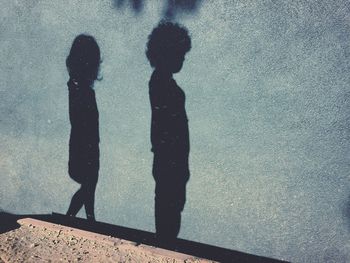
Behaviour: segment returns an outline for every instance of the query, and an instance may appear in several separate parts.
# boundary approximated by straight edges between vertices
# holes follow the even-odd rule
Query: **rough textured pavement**
[[[206,260],[195,258],[188,255],[144,245],[137,245],[136,243],[89,232],[29,218],[19,219],[20,228],[4,233],[0,235],[0,263],[5,262],[165,262],[184,262],[188,263],[193,262],[214,262]]]

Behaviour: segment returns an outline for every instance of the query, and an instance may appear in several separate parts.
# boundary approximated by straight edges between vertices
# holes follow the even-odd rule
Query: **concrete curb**
[[[184,261],[184,262],[188,261],[205,262],[216,262],[202,259],[189,255],[160,248],[155,247],[143,244],[138,244],[134,242],[126,240],[91,232],[71,227],[64,226],[35,219],[31,218],[22,218],[17,221],[21,226],[25,226],[31,228],[37,228],[48,229],[52,231],[57,232],[57,238],[62,234],[70,235],[74,237],[81,238],[85,238],[95,242],[99,242],[104,243],[111,246],[119,247],[126,246],[131,247],[136,250],[140,252],[144,252],[153,255],[157,255]]]

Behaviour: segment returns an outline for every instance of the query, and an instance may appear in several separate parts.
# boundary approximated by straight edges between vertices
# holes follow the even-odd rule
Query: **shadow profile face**
[[[180,72],[183,66],[183,64],[185,60],[185,54],[179,54],[175,53],[173,54],[168,54],[170,55],[164,58],[164,59],[159,65],[158,69],[160,69],[165,72],[173,73],[177,73]]]
[[[178,73],[182,68],[185,58],[185,54],[180,54],[175,57],[174,58],[172,61],[171,69],[172,73]]]

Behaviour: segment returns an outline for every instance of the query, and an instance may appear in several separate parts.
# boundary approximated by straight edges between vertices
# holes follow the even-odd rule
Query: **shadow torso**
[[[154,154],[154,165],[156,169],[153,174],[156,180],[162,178],[156,178],[160,176],[166,176],[168,180],[180,180],[187,181],[189,176],[188,169],[188,157],[190,148],[188,122],[185,106],[185,94],[181,88],[176,84],[175,80],[170,77],[165,77],[155,71],[152,75],[149,85],[149,93],[152,113],[151,128],[151,136],[152,150]],[[177,178],[168,178],[173,174]]]
[[[84,181],[98,176],[99,164],[99,117],[95,95],[95,93],[88,83],[80,82],[76,82],[71,79],[67,84],[69,91],[69,114],[71,126],[71,131],[69,145],[69,176],[80,184]]]

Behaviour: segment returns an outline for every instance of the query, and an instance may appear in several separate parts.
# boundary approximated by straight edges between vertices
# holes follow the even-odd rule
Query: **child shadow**
[[[185,59],[185,54],[191,49],[191,41],[186,29],[177,24],[166,22],[161,22],[152,32],[149,37],[146,54],[154,71],[149,82],[149,94],[152,112],[151,129],[151,134],[152,152],[154,153],[153,166],[153,176],[156,184],[155,191],[155,219],[156,233],[158,240],[162,243],[170,243],[175,240],[180,230],[181,222],[181,216],[186,200],[186,185],[190,176],[188,159],[190,150],[188,121],[185,106],[185,93],[177,84],[172,75],[180,71]]]
[[[79,35],[74,40],[68,57],[66,63],[70,78],[67,84],[69,92],[69,113],[71,128],[69,147],[69,156],[68,171],[71,178],[82,186],[73,196],[66,215],[75,216],[82,207],[85,206],[86,214],[88,219],[94,221],[95,217],[94,211],[95,191],[98,179],[99,165],[99,115],[96,102],[95,93],[93,87],[94,81],[98,79],[99,69],[101,60],[99,47],[96,41],[92,36],[84,35]]]

